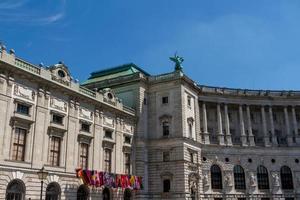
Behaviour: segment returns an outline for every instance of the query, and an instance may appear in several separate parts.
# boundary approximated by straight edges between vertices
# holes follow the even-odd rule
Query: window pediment
[[[172,117],[172,116],[168,114],[163,114],[165,115],[161,115],[159,118],[159,119],[161,122],[164,121],[171,121]]]

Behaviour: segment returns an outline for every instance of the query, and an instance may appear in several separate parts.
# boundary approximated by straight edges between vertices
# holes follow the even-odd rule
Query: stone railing
[[[19,68],[23,69],[32,73],[39,74],[40,74],[40,68],[29,63],[18,58],[16,58],[15,61],[15,66]]]
[[[172,73],[160,74],[162,75],[153,76],[149,77],[149,81],[151,82],[156,81],[162,81],[169,80],[173,79],[180,78],[181,74],[177,72],[170,72]]]
[[[96,96],[96,92],[95,92],[84,87],[79,87],[79,91],[84,94],[91,97],[95,98]]]
[[[135,114],[135,109],[128,107],[123,105],[123,110],[133,114]]]
[[[279,96],[277,97],[284,96],[300,96],[300,91],[286,90],[263,90],[243,89],[235,88],[217,87],[201,85],[198,85],[199,89],[200,87],[201,92],[208,93],[223,94],[228,95],[232,95],[251,96]]]

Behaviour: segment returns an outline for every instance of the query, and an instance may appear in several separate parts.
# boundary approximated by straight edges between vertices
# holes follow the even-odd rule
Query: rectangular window
[[[49,162],[50,162],[49,164],[53,166],[59,166],[60,162],[60,153],[61,143],[61,139],[62,138],[53,136],[51,137],[50,148],[50,155]]]
[[[107,138],[112,139],[112,131],[106,130],[105,129],[105,133],[104,137]]]
[[[80,167],[83,169],[87,169],[88,167],[88,159],[89,149],[89,145],[84,143],[81,143],[80,146]]]
[[[163,161],[166,162],[170,161],[170,153],[168,152],[163,152]]]
[[[90,132],[90,126],[92,126],[88,123],[86,123],[82,122],[81,125],[81,130],[85,132]]]
[[[169,179],[165,179],[163,182],[163,192],[170,192],[171,186],[171,181]]]
[[[190,152],[190,162],[193,163],[194,163],[194,153]]]
[[[104,170],[107,172],[111,172],[111,150],[106,148],[104,151]]]
[[[25,129],[19,128],[15,128],[15,132],[13,140],[13,146],[12,159],[15,160],[20,161],[24,161],[25,151],[26,138],[27,130]]]
[[[131,160],[130,155],[129,153],[125,153],[124,155],[124,159],[125,163],[124,162],[125,166],[125,174],[130,174],[130,164]]]
[[[193,136],[193,127],[192,123],[189,123],[188,125],[189,133],[189,137],[192,138]]]
[[[188,107],[191,107],[191,97],[189,96],[187,96],[187,103]]]
[[[169,123],[167,122],[163,122],[163,136],[169,136]]]
[[[131,143],[131,137],[129,136],[125,136],[124,139],[124,143],[129,144]]]
[[[63,124],[63,116],[56,114],[52,114],[52,122],[58,124]]]
[[[29,115],[29,108],[30,110],[29,106],[23,104],[17,103],[17,113],[19,113],[25,115]]]
[[[162,104],[168,104],[168,97],[162,97]]]

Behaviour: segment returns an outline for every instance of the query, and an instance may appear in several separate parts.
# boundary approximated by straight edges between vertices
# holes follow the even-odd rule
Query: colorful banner
[[[94,170],[90,170],[76,169],[76,173],[77,177],[81,179],[85,185],[91,186],[94,187],[103,187],[101,186],[112,188],[120,188],[124,189],[128,188],[134,190],[142,190],[143,188],[142,181],[142,177],[131,175],[126,175],[116,174],[105,172]]]

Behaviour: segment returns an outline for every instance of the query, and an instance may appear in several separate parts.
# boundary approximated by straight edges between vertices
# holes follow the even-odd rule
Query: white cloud
[[[4,1],[0,2],[0,10],[9,9],[15,9],[21,7],[27,3],[29,1],[27,0],[2,0]]]
[[[5,23],[17,23],[23,25],[46,25],[58,22],[64,18],[66,13],[66,0],[58,0],[50,1],[49,6],[46,1],[43,5],[33,6],[28,6],[29,0],[3,0],[5,1],[0,3],[0,22]]]

